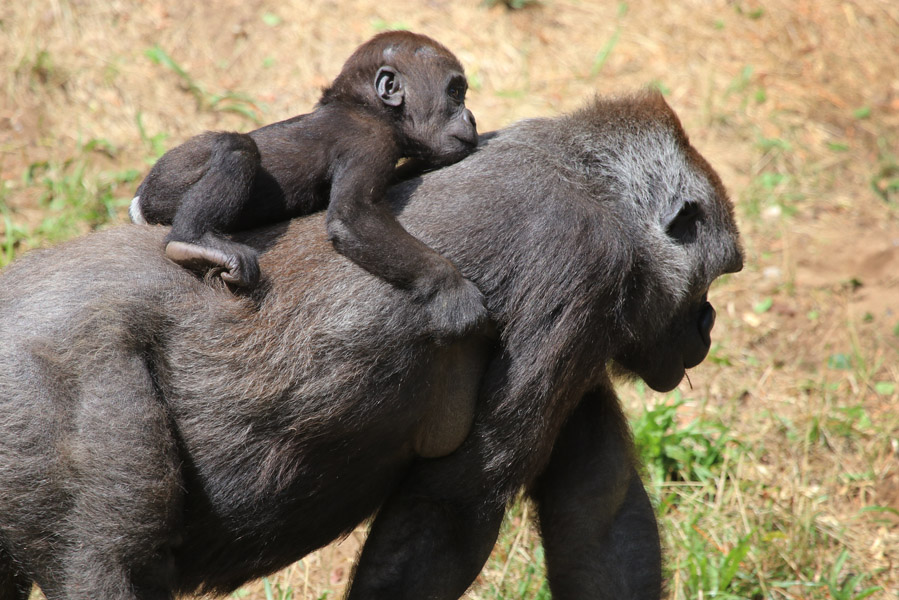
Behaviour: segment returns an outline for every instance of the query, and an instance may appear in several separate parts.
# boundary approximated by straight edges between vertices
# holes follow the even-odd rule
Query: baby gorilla
[[[165,247],[166,256],[184,267],[195,269],[221,268],[223,281],[239,286],[255,286],[260,275],[256,250],[221,235],[309,214],[327,206],[327,232],[336,250],[374,275],[411,292],[413,299],[427,305],[435,336],[458,336],[477,328],[487,319],[481,293],[446,259],[407,232],[381,202],[401,157],[410,159],[405,171],[440,167],[457,162],[472,152],[478,143],[475,118],[465,106],[467,83],[461,63],[448,49],[424,35],[398,31],[379,34],[353,52],[330,87],[325,90],[314,111],[246,133],[205,132],[162,155],[138,189],[129,213],[135,223],[171,224]]]

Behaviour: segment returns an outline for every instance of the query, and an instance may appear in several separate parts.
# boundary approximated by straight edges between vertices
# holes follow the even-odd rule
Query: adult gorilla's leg
[[[477,474],[465,473],[465,452],[461,450],[443,459],[421,460],[378,513],[357,564],[348,600],[422,600],[454,600],[460,597],[479,574],[495,543],[505,510],[504,504],[487,505]]]
[[[648,498],[635,468],[629,429],[614,391],[609,387],[587,394],[567,423],[557,441],[549,464],[531,492],[538,504],[540,524],[544,543],[549,581],[554,600],[583,599],[658,599],[661,594],[661,556],[657,524]]]
[[[158,396],[143,359],[139,355],[112,352],[105,357],[97,352],[96,361],[78,383],[77,407],[74,411],[72,428],[63,441],[72,473],[71,506],[54,526],[61,546],[68,549],[57,555],[57,564],[49,565],[47,583],[37,577],[49,599],[100,598],[122,600],[170,600],[175,576],[172,549],[180,516],[181,484],[177,451],[165,405]]]

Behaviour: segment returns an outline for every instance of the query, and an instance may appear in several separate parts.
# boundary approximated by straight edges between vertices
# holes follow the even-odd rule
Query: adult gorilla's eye
[[[666,228],[667,235],[677,242],[683,244],[689,243],[695,240],[697,235],[697,224],[702,214],[701,208],[697,202],[686,201],[680,210],[668,224]]]
[[[457,102],[463,101],[464,97],[464,93],[463,89],[457,86],[451,86],[447,89],[447,93],[450,98]]]

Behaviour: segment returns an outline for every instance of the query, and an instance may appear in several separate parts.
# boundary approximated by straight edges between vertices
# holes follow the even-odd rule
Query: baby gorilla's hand
[[[422,300],[428,316],[430,333],[439,340],[446,341],[457,339],[469,334],[481,331],[487,326],[488,315],[482,293],[472,282],[464,278],[456,268],[447,263],[447,268],[443,269],[438,278],[431,279],[424,287],[425,293],[420,287],[415,294]]]

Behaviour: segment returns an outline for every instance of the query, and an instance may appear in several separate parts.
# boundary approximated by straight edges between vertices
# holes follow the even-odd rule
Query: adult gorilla
[[[660,591],[660,551],[654,515],[635,469],[629,432],[610,381],[610,367],[632,371],[657,390],[671,390],[707,353],[714,313],[705,296],[714,278],[740,269],[742,260],[730,203],[717,176],[688,142],[675,115],[657,93],[598,102],[570,116],[522,122],[502,132],[470,159],[394,189],[392,197],[404,227],[452,260],[483,292],[500,338],[496,345],[477,337],[439,346],[423,335],[428,319],[405,295],[332,251],[321,214],[241,238],[259,248],[266,282],[251,295],[237,295],[203,282],[162,257],[164,229],[129,225],[23,257],[0,277],[0,600],[24,599],[35,581],[49,598],[162,599],[197,590],[226,592],[250,579],[274,571],[343,534],[377,511],[348,598],[457,599],[474,580],[494,544],[506,504],[524,487],[538,506],[553,598],[658,598]]]

